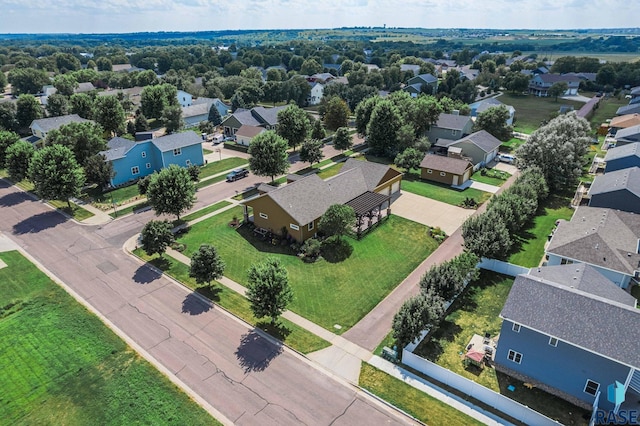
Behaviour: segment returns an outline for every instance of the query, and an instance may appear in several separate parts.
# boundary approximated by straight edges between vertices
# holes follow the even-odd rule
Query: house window
[[[440,172],[440,176],[446,176],[446,173],[444,172]]]
[[[131,171],[132,175],[136,175],[139,174],[139,167],[137,166],[135,166],[131,168]]]
[[[314,223],[313,221],[309,223],[308,226],[308,231],[310,231],[314,229]]]
[[[558,341],[558,339],[553,337],[550,337],[549,341],[549,345],[554,346],[552,347],[557,347]]]
[[[513,331],[517,333],[521,332],[520,331],[520,326],[521,328],[520,324],[514,323],[513,322],[512,329]]]
[[[427,173],[430,174],[432,174],[433,170],[431,169],[427,169]]]
[[[453,136],[456,136],[458,132],[457,130],[452,130],[451,132]]]
[[[260,218],[264,219],[268,219],[268,215],[264,213],[260,212],[259,215]]]
[[[173,154],[174,156],[178,156],[181,155],[181,148],[177,148],[173,150]]]
[[[522,354],[512,350],[509,350],[508,352],[508,356],[507,358],[511,361],[516,362],[514,363],[520,364],[522,359]]]
[[[569,264],[573,264],[574,263],[573,261],[568,259],[562,258],[561,261],[561,265]]]
[[[151,163],[146,163],[146,168],[149,169],[151,168]]]
[[[595,396],[597,393],[599,389],[600,384],[594,381],[588,379],[586,382],[585,389],[584,387],[584,392],[593,396]]]
[[[146,158],[147,154],[146,155],[146,151],[142,151],[141,154],[142,158]]]
[[[191,164],[191,162],[188,158],[185,162],[187,166],[190,166]]]
[[[293,230],[297,230],[295,231],[299,230],[299,226],[295,224],[290,224],[290,228]]]

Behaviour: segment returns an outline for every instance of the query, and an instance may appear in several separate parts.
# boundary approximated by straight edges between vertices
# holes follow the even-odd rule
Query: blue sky
[[[86,33],[162,31],[196,31],[234,29],[311,28],[331,28],[345,26],[382,26],[441,28],[506,28],[548,29],[638,27],[640,12],[640,2],[633,0],[408,0],[401,1],[369,0],[226,0],[33,0],[1,0],[0,33]]]

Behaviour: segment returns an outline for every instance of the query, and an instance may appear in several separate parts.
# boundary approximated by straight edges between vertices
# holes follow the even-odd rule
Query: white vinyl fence
[[[482,258],[478,266],[480,268],[515,277],[520,274],[528,274],[530,269],[518,265],[510,264],[510,263],[494,259]]]
[[[466,394],[528,425],[544,426],[549,425],[557,426],[559,423],[511,399],[461,376],[420,357],[405,349],[402,356],[402,363],[418,371]]]

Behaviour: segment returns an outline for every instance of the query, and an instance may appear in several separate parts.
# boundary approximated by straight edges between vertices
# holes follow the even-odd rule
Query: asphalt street
[[[362,424],[413,424],[410,419],[387,407],[355,388],[330,376],[302,357],[264,337],[249,326],[196,297],[186,290],[126,254],[122,249],[123,242],[138,231],[154,214],[147,212],[114,221],[102,227],[89,227],[76,224],[42,203],[33,200],[4,180],[0,180],[0,229],[144,349],[156,360],[236,425],[286,425],[315,424],[355,425]],[[219,184],[199,191],[198,203],[206,204],[234,193],[237,185],[249,185],[254,176],[231,184]]]

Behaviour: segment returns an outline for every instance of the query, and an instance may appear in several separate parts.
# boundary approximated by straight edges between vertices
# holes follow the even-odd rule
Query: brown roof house
[[[348,159],[339,174],[324,180],[314,173],[280,187],[269,190],[254,198],[243,202],[245,221],[252,220],[256,227],[270,230],[280,235],[283,229],[295,240],[300,242],[316,235],[319,219],[332,204],[349,205],[354,208],[357,218],[358,234],[367,226],[367,218],[381,218],[383,209],[390,207],[391,195],[400,191],[402,174],[388,166],[376,163]],[[250,217],[249,208],[253,211],[253,218]]]
[[[467,160],[463,159],[432,154],[427,154],[420,164],[421,171],[420,175],[422,179],[429,180],[450,185],[456,186],[464,184],[470,177],[473,171],[473,164]]]
[[[497,156],[499,148],[502,142],[484,130],[481,130],[457,140],[451,140],[441,139],[433,146],[441,152],[446,148],[447,156],[459,154],[452,148],[457,148],[461,151],[461,155],[469,159],[473,164],[475,170],[485,166]]]

